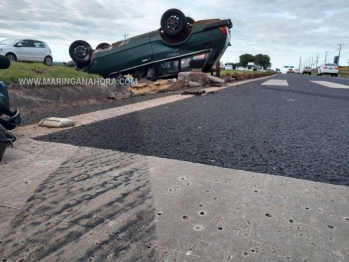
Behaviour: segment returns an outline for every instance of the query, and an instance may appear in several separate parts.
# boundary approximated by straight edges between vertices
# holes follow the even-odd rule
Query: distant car
[[[294,74],[293,69],[289,68],[291,69],[288,69],[287,74]]]
[[[300,74],[300,72],[301,74],[300,69],[295,69],[294,72],[294,74]]]
[[[311,75],[312,72],[312,68],[310,67],[304,67],[302,71],[302,74],[307,74]]]
[[[337,64],[331,63],[327,63],[325,64],[324,64],[319,67],[318,66],[317,75],[319,76],[323,76],[321,75],[325,74],[337,77],[339,72],[339,66],[338,68]]]
[[[6,39],[1,41],[0,42],[0,55],[6,56],[9,60],[14,61],[40,62],[42,62],[50,67],[52,65],[53,61],[51,50],[47,44],[43,41],[32,39]]]
[[[227,70],[232,70],[233,69],[232,65],[226,65],[225,68]]]
[[[167,78],[175,76],[182,72],[190,71],[193,69],[200,69],[204,72],[210,72],[214,64],[220,63],[220,59],[229,45],[231,36],[229,31],[232,27],[232,23],[230,19],[212,19],[196,21],[189,17],[186,17],[179,9],[169,9],[162,16],[160,20],[160,28],[150,32],[111,44],[105,43],[99,44],[94,51],[87,42],[82,40],[78,40],[70,44],[69,53],[77,69],[89,73],[99,74],[105,78],[114,77],[118,77],[127,74],[131,74],[140,78],[145,75],[145,71],[153,71],[151,79],[163,78]],[[67,65],[73,64],[68,61]]]

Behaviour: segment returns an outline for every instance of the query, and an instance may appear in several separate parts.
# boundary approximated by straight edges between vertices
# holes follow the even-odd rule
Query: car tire
[[[166,35],[170,37],[176,37],[180,35],[185,31],[187,23],[187,20],[184,14],[180,10],[176,9],[168,9],[162,16],[160,21],[161,27],[161,28]]]
[[[69,48],[69,52],[70,56],[74,62],[81,64],[83,64],[89,62],[91,57],[92,49],[90,45],[85,41],[81,40],[77,40],[71,44]]]
[[[96,50],[99,49],[103,49],[101,50],[109,48],[111,45],[108,43],[99,43],[101,44],[97,45]]]
[[[335,74],[335,77],[338,77],[338,74]]]
[[[311,75],[311,73],[308,74]]]
[[[186,17],[187,23],[188,24],[194,24],[195,22],[195,20],[190,17]]]
[[[52,58],[53,57],[47,56],[46,56],[44,60],[44,64],[48,66],[52,66],[53,63]]]
[[[5,55],[10,61],[17,61],[17,59],[16,55],[12,53],[9,53]]]

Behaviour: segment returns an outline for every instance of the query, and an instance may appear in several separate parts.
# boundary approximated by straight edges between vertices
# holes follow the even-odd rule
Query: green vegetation
[[[258,54],[254,56],[250,54],[244,54],[239,57],[239,63],[236,64],[236,66],[248,67],[247,66],[249,62],[254,62],[255,65],[263,66],[264,68],[271,67],[270,58],[268,55]]]
[[[0,80],[7,84],[14,83],[19,83],[19,79],[28,78],[41,78],[39,79],[48,78],[59,78],[80,79],[84,78],[85,79],[89,79],[102,78],[101,76],[92,74],[88,74],[84,72],[78,71],[73,68],[64,67],[63,65],[55,65],[50,67],[40,63],[11,62],[11,66],[5,70],[0,70]]]
[[[232,74],[266,74],[271,72],[276,73],[273,70],[264,72],[258,71],[252,71],[236,70],[221,70],[220,73],[220,77],[225,77],[227,73]],[[216,73],[214,71],[213,75],[215,76]]]

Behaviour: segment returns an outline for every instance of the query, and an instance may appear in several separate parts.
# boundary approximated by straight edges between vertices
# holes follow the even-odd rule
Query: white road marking
[[[287,80],[282,80],[272,79],[270,80],[269,80],[261,84],[262,85],[267,85],[282,86],[289,86]]]
[[[68,129],[90,124],[96,122],[105,120],[127,114],[159,106],[178,101],[193,97],[193,95],[172,95],[170,96],[164,97],[141,102],[113,108],[93,112],[74,116],[67,117],[75,122],[75,127],[69,127],[63,129]],[[61,128],[51,128],[41,127],[36,124],[24,126],[16,129],[16,133],[20,136],[25,136],[33,138],[46,135],[52,133],[58,132],[64,130]],[[253,79],[250,80],[240,81],[224,87],[211,87],[203,89],[207,92],[217,91],[246,83],[260,80],[266,78],[272,77],[271,75],[266,77]]]
[[[339,84],[331,82],[325,81],[309,81],[320,85],[321,85],[332,88],[344,88],[349,89],[349,86],[347,85]]]

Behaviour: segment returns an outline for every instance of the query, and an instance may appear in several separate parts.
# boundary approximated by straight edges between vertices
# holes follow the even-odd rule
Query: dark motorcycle
[[[19,111],[16,109],[13,111],[10,110],[10,104],[8,92],[6,84],[0,81],[0,162],[7,147],[11,145],[12,147],[14,140],[15,142],[17,138],[13,132],[17,125],[21,124],[21,117]],[[0,55],[0,69],[7,69],[10,65],[10,60],[6,57]],[[5,118],[1,118],[2,115],[8,116]]]

